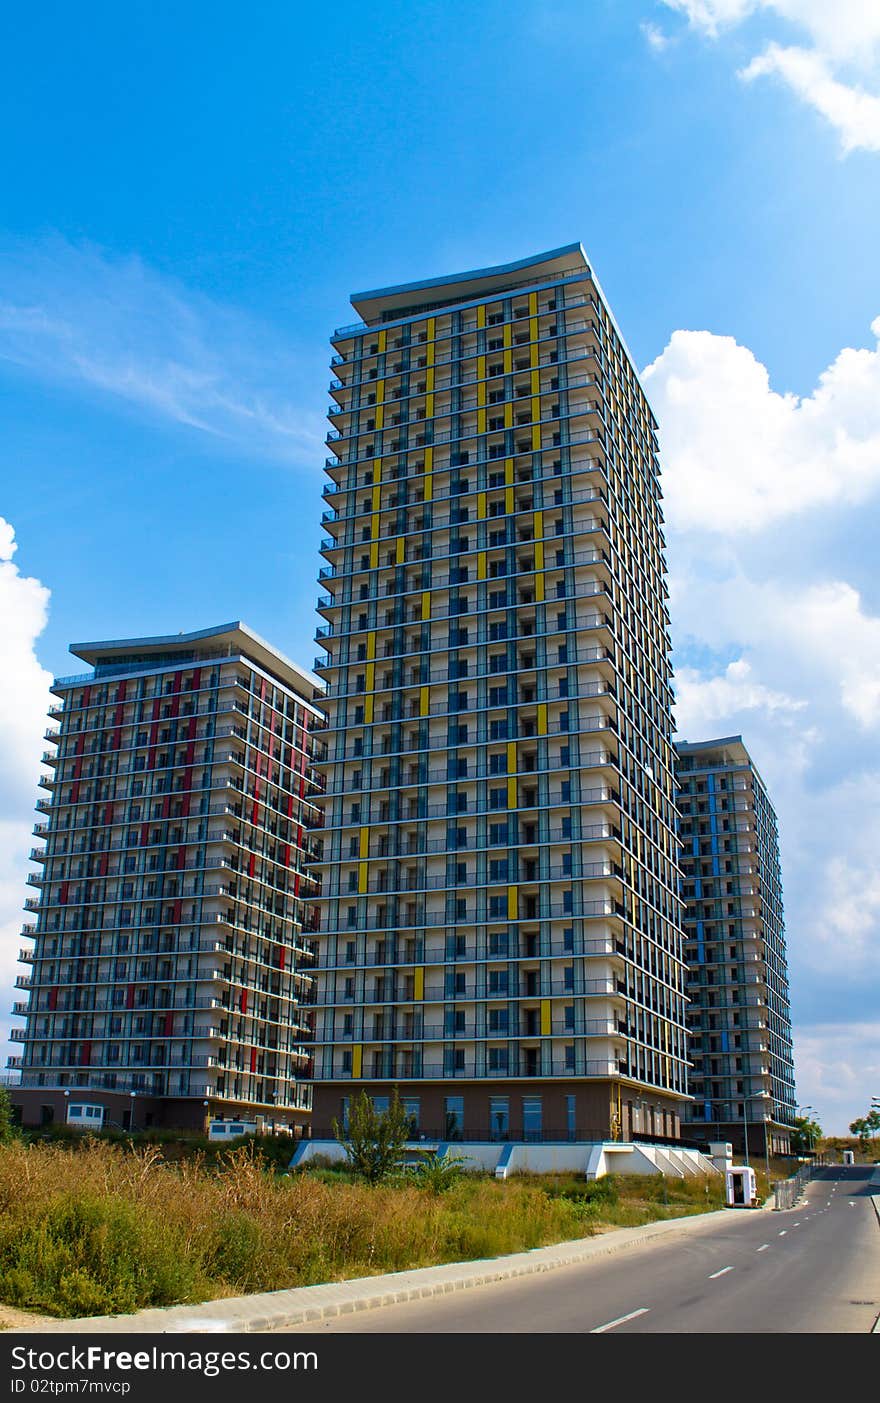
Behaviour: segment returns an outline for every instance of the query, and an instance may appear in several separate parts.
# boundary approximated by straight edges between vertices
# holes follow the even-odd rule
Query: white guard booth
[[[755,1205],[757,1197],[756,1180],[755,1174],[750,1166],[731,1166],[726,1173],[726,1202],[729,1207],[751,1207]]]
[[[853,1150],[843,1150],[843,1164],[846,1166],[855,1164],[855,1156]]]
[[[68,1101],[66,1121],[72,1128],[87,1131],[96,1131],[102,1129],[104,1120],[104,1107],[99,1105]]]

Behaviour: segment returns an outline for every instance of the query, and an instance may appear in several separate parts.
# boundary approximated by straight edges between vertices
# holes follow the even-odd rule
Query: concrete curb
[[[880,1195],[872,1195],[871,1199],[878,1221],[878,1226],[880,1226]],[[875,1172],[869,1180],[869,1187],[880,1186],[880,1172]],[[880,1335],[880,1317],[879,1315],[873,1327],[872,1334]]]
[[[247,1333],[290,1328],[353,1312],[429,1297],[542,1272],[604,1256],[663,1237],[675,1237],[704,1229],[720,1220],[750,1221],[750,1213],[726,1209],[627,1229],[617,1229],[594,1238],[580,1239],[498,1258],[444,1265],[345,1281],[211,1301],[200,1304],[149,1309],[123,1316],[102,1316],[73,1320],[54,1320],[31,1330],[13,1329],[5,1334],[62,1333]]]

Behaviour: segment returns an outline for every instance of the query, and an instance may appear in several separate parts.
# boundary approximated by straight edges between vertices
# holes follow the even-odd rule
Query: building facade
[[[12,1034],[21,1045],[21,1086],[11,1093],[27,1125],[88,1115],[114,1125],[203,1127],[211,1117],[255,1118],[300,1132],[310,1117],[317,883],[310,867],[318,851],[318,739],[314,681],[239,622],[195,633],[82,645],[70,649],[91,668],[83,675],[56,679],[46,762],[34,872],[28,880],[40,893],[26,904],[35,915],[22,934],[34,943],[20,955],[30,971],[16,982],[31,998],[14,1009],[26,1022]]]
[[[517,263],[358,295],[351,300],[362,322],[335,332],[323,554],[319,672],[327,679],[326,784],[314,1132],[326,1130],[358,1089],[382,1099],[397,1086],[421,1132],[451,1138],[591,1139],[640,1134],[677,1136],[687,1091],[681,909],[675,826],[669,649],[655,423],[631,360],[580,244]]]
[[[795,1112],[795,1083],[780,860],[776,817],[765,786],[740,736],[677,745],[677,774],[684,881],[689,1035],[693,1102],[688,1113],[688,1134],[727,1141],[753,1152],[788,1153]]]

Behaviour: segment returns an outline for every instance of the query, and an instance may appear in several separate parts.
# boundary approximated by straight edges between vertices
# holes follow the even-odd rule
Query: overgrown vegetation
[[[22,1309],[62,1316],[111,1313],[330,1281],[451,1261],[490,1257],[591,1234],[607,1225],[628,1225],[719,1206],[720,1180],[668,1182],[665,1201],[661,1180],[626,1177],[589,1184],[572,1176],[519,1176],[501,1184],[484,1175],[462,1174],[440,1193],[432,1181],[402,1170],[393,1181],[370,1187],[347,1169],[309,1169],[287,1176],[272,1174],[252,1144],[223,1152],[215,1163],[196,1153],[170,1163],[159,1146],[136,1149],[103,1141],[17,1140],[0,1147],[0,1301]]]
[[[0,1086],[0,1144],[8,1144],[17,1138],[18,1133],[14,1121],[12,1104],[6,1087]]]
[[[344,1148],[352,1169],[369,1183],[375,1184],[388,1177],[399,1165],[404,1147],[412,1132],[412,1119],[402,1106],[396,1087],[388,1107],[382,1111],[376,1108],[373,1098],[363,1091],[351,1098],[347,1122],[343,1127],[335,1118],[332,1124],[334,1136]]]
[[[848,1150],[853,1151],[856,1164],[870,1164],[880,1158],[880,1145],[877,1141],[861,1136],[831,1136],[823,1139],[817,1148],[831,1161],[839,1164],[842,1160],[843,1151]]]
[[[435,1194],[446,1192],[459,1182],[464,1171],[466,1160],[464,1156],[454,1153],[447,1149],[443,1155],[433,1153],[425,1157],[414,1169],[415,1180],[418,1185]]]

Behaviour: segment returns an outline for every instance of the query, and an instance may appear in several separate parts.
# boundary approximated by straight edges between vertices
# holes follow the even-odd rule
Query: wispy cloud
[[[43,379],[72,383],[157,417],[292,462],[316,462],[321,452],[323,425],[318,413],[303,410],[292,401],[290,387],[302,378],[301,366],[291,347],[278,333],[238,310],[196,293],[133,256],[114,257],[91,245],[76,245],[56,236],[36,244],[6,247],[0,268],[0,360]]]
[[[762,76],[775,75],[782,79],[790,89],[829,121],[839,134],[843,152],[848,153],[855,150],[880,151],[880,97],[866,91],[859,85],[845,83],[836,78],[821,53],[792,46],[784,47],[772,42],[738,74],[742,79],[749,82]]]
[[[646,42],[653,51],[659,53],[668,48],[671,42],[670,37],[655,24],[651,22],[644,22],[640,24],[640,29]]]
[[[797,96],[829,122],[839,135],[843,155],[855,150],[880,151],[880,91],[871,91],[864,83],[880,88],[880,5],[871,0],[659,0],[664,7],[684,15],[690,28],[713,40],[747,20],[758,15],[794,29],[809,40],[808,46],[779,43],[774,36],[737,75],[746,82],[771,75],[782,81]]]

